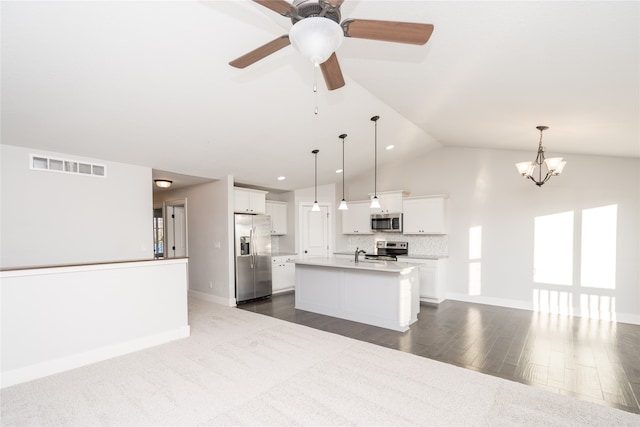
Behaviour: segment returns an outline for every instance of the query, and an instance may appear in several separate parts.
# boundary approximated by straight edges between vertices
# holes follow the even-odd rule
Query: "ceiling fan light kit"
[[[329,19],[322,17],[310,17],[298,22],[290,29],[289,36],[290,41],[293,47],[312,62],[316,67],[327,61],[332,54],[339,48],[343,40],[343,32],[339,24]]]
[[[540,136],[538,150],[536,159],[532,162],[520,162],[515,164],[518,171],[524,178],[531,179],[539,188],[553,176],[560,175],[562,172],[567,162],[561,157],[545,158],[545,149],[542,143],[542,135],[543,131],[547,130],[549,126],[543,126],[541,125],[536,127],[540,132]],[[543,168],[547,170],[543,177]],[[536,175],[536,169],[538,173]]]
[[[344,78],[335,52],[341,44],[344,37],[418,45],[423,45],[429,40],[434,28],[431,24],[359,19],[347,19],[341,22],[340,7],[344,0],[294,0],[290,2],[283,0],[252,0],[255,2],[285,17],[290,18],[293,25],[288,35],[283,35],[228,63],[237,68],[244,68],[291,44],[300,52],[317,66],[320,66],[328,90],[335,90],[345,85]]]

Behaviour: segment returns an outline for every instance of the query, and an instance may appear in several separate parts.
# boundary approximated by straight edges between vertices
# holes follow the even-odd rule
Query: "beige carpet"
[[[241,310],[191,299],[189,312],[192,336],[186,339],[6,389],[1,391],[1,425],[9,426],[181,425],[323,425],[379,425],[388,426],[411,425],[459,426],[466,425],[607,426],[640,425],[640,416],[556,394],[427,359]]]

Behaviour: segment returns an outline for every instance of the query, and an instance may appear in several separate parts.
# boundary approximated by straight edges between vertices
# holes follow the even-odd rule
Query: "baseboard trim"
[[[235,298],[227,298],[205,293],[200,291],[192,290],[188,291],[189,296],[202,300],[230,307],[233,307],[237,306]]]
[[[190,326],[186,325],[178,328],[113,345],[107,346],[57,359],[39,363],[24,367],[4,372],[2,372],[0,379],[0,388],[3,388],[33,380],[91,364],[163,344],[190,336]]]
[[[447,299],[456,300],[466,302],[491,305],[509,308],[524,309],[522,310],[534,311],[533,303],[528,303],[523,301],[481,296],[473,296],[455,293],[447,293]],[[624,313],[615,313],[615,322],[640,325],[640,315]],[[573,317],[589,318],[590,316],[582,314],[579,309],[574,309]],[[603,321],[608,321],[608,319],[603,319]]]

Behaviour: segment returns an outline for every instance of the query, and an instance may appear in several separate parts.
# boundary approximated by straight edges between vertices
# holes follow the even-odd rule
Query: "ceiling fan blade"
[[[230,62],[229,65],[238,68],[244,68],[285,47],[289,45],[290,41],[288,35],[283,35],[248,53]]]
[[[252,0],[255,2],[283,16],[288,17],[296,16],[297,14],[291,3],[284,0]]]
[[[354,19],[346,19],[341,25],[346,37],[358,38],[409,44],[423,45],[429,40],[434,28],[433,24],[412,23],[389,21]]]
[[[321,70],[326,84],[329,90],[334,90],[343,87],[345,83],[338,60],[335,51],[329,58],[329,59],[320,65]]]

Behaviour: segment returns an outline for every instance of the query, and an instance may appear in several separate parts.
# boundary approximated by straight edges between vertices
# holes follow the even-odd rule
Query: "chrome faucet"
[[[354,262],[357,263],[359,262],[359,260],[358,258],[360,253],[362,253],[366,254],[366,251],[362,250],[361,251],[358,247],[355,252],[355,257]]]

